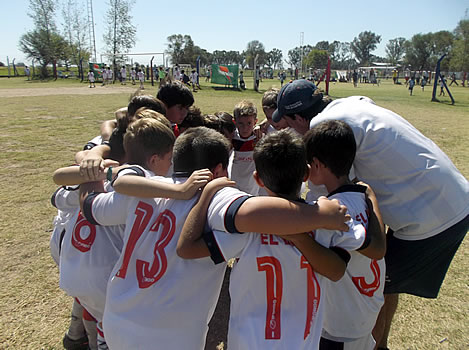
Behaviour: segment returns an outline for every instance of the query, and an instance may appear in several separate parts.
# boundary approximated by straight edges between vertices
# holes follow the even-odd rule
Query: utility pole
[[[98,61],[97,60],[96,47],[94,22],[93,7],[92,0],[87,0],[87,6],[88,20],[89,34],[90,46],[90,50],[93,54],[94,62]]]

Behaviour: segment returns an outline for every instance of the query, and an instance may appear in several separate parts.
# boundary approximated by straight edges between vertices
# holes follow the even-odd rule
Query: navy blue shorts
[[[405,293],[427,298],[436,298],[451,262],[457,250],[464,238],[469,228],[469,216],[458,223],[437,235],[423,240],[411,241],[399,239],[394,236],[391,230],[387,235],[387,250],[385,258],[386,264],[386,280],[384,294]]]

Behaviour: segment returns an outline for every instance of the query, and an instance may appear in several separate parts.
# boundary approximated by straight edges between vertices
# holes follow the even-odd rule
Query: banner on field
[[[98,80],[102,80],[103,76],[102,75],[103,67],[104,69],[105,65],[104,63],[89,63],[89,68],[92,72],[93,71],[95,79]],[[85,75],[86,77],[86,72]]]
[[[212,72],[211,77],[211,83],[218,84],[228,85],[237,88],[238,86],[238,81],[239,65],[224,65],[212,64],[211,67]]]

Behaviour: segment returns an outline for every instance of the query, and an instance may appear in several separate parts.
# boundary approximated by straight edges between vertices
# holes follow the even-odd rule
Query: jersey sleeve
[[[132,200],[132,197],[126,196],[115,192],[105,193],[99,193],[93,192],[87,196],[83,205],[83,215],[89,222],[95,225],[111,226],[125,224],[129,211],[129,205]]]
[[[54,193],[51,198],[51,204],[58,209],[64,211],[69,211],[77,209],[80,205],[79,198],[79,186],[62,186],[57,189]]]
[[[243,250],[247,245],[251,238],[252,233],[241,235],[233,235],[226,233],[228,232],[214,230],[203,234],[203,238],[211,254],[211,258],[215,264],[226,262],[233,258],[239,258]]]
[[[226,187],[216,193],[210,204],[207,215],[207,220],[209,227],[213,230],[222,231],[232,233],[241,233],[236,228],[234,222],[237,212],[241,205],[248,199],[252,197],[252,196],[235,188],[230,187]]]

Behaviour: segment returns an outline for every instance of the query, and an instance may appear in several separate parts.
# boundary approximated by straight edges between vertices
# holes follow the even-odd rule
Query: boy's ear
[[[260,187],[264,188],[265,186],[257,171],[254,171],[253,174],[253,176],[255,180],[259,187]]]
[[[308,163],[307,166],[306,171],[304,176],[303,181],[304,182],[308,181],[310,175],[311,167]]]

